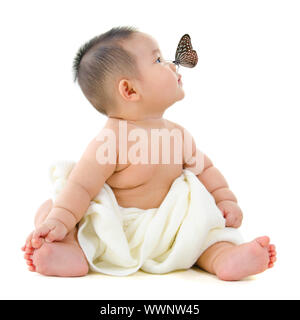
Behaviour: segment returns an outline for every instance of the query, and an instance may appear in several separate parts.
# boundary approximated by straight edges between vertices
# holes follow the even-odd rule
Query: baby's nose
[[[171,67],[174,72],[177,72],[177,67],[172,61],[171,63]]]

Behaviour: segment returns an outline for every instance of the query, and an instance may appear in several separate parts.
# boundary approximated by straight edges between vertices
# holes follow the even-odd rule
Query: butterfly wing
[[[198,62],[198,58],[197,53],[195,50],[193,50],[183,53],[182,54],[180,60],[180,65],[183,65],[181,66],[192,68],[196,66]]]
[[[181,38],[177,47],[176,53],[175,56],[175,61],[179,64],[183,66],[191,68],[196,66],[198,59],[197,53],[192,47],[190,35],[186,34],[181,37]]]

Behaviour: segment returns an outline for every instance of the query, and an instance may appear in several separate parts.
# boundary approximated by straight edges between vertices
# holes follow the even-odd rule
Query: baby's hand
[[[226,227],[232,227],[236,228],[240,227],[241,223],[242,223],[243,215],[242,211],[236,202],[228,200],[225,200],[218,202],[217,207],[222,211],[223,215],[226,220]]]
[[[35,248],[39,248],[42,244],[42,238],[44,238],[48,242],[56,241],[60,241],[64,239],[68,232],[68,231],[65,225],[61,222],[55,219],[46,219],[43,224],[36,229],[33,233],[31,242],[33,247]]]

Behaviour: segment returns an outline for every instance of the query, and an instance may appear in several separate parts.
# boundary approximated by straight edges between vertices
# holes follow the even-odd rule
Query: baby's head
[[[160,117],[167,108],[184,97],[184,92],[178,80],[179,76],[176,72],[176,68],[174,64],[165,61],[157,43],[152,37],[132,27],[116,27],[92,39],[80,47],[73,63],[74,80],[78,82],[85,96],[98,111],[107,116],[136,120],[151,117]]]

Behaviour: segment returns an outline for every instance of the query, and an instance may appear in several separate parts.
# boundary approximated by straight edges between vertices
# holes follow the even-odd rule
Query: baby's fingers
[[[229,227],[237,228],[240,227],[242,220],[240,216],[237,216],[233,214],[230,214],[226,216],[226,226]]]
[[[31,232],[26,239],[25,244],[21,249],[24,251],[27,249],[25,248],[30,248],[31,246],[31,241],[33,234],[33,232]]]
[[[43,242],[41,238],[44,238],[49,233],[50,229],[48,226],[44,225],[43,227],[43,225],[37,229],[33,232],[32,240],[31,241],[32,245],[35,249],[39,248],[42,244]]]
[[[226,217],[226,227],[234,227],[236,218],[233,214],[227,214]]]
[[[63,225],[58,225],[50,231],[45,239],[48,242],[56,241],[60,241],[64,239],[67,233],[67,230],[65,226]]]

